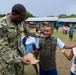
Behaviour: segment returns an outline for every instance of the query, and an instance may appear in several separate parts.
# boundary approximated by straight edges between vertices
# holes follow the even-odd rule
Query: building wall
[[[62,22],[58,22],[54,21],[56,22],[48,22],[50,26],[51,24],[53,27],[59,25],[57,26],[61,27],[66,24],[70,26],[70,23]],[[44,23],[45,22],[35,22],[35,27],[38,27],[42,29],[46,26]],[[76,23],[71,23],[74,27],[76,24]]]

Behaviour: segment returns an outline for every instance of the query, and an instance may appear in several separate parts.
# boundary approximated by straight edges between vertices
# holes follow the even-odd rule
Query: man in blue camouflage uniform
[[[11,13],[8,15],[1,19],[0,24],[0,71],[1,75],[23,75],[24,67],[23,63],[21,63],[26,61],[21,59],[24,59],[22,58],[23,56],[23,50],[21,48],[21,41],[20,43],[21,38],[21,34],[24,29],[25,29],[29,36],[30,35],[35,37],[39,37],[40,36],[35,33],[31,33],[27,26],[26,25],[24,21],[25,19],[26,14],[26,10],[24,6],[21,4],[15,4],[12,9]]]

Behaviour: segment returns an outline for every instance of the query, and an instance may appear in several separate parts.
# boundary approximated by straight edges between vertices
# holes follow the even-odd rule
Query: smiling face
[[[48,37],[52,36],[53,32],[53,30],[51,26],[46,26],[44,29],[44,34],[46,38],[50,38]]]

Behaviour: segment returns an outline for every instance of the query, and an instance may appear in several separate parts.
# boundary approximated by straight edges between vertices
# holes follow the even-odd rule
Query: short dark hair
[[[15,4],[12,8],[12,13],[15,12],[15,14],[21,14],[22,12],[26,12],[26,8],[21,4]]]
[[[44,27],[50,27],[52,30],[53,32],[54,28],[52,25],[47,25]]]

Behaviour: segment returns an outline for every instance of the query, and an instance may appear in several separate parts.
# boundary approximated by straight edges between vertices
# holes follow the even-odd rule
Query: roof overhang
[[[57,22],[67,22],[72,23],[70,22],[75,23],[76,23],[76,18],[59,18]]]
[[[58,17],[37,17],[35,18],[30,18],[26,19],[26,22],[44,22],[53,21],[57,21],[58,19]]]

